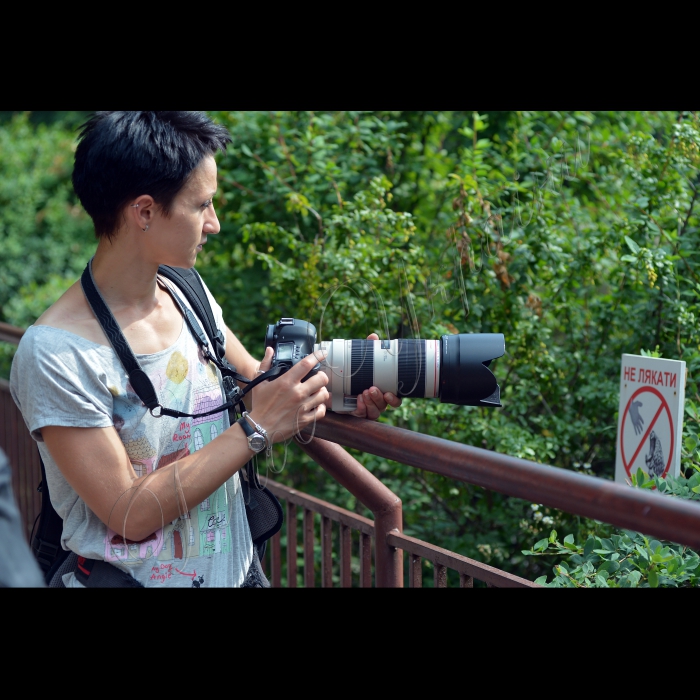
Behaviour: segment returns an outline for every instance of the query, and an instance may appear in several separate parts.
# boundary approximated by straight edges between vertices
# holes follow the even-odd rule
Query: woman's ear
[[[129,215],[128,219],[130,223],[139,228],[143,231],[147,231],[153,220],[155,212],[155,203],[153,199],[150,195],[141,195],[132,202],[128,208]]]

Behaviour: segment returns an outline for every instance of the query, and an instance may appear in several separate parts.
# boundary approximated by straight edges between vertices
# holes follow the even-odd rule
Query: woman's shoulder
[[[80,306],[81,291],[79,284],[73,286],[25,331],[21,339],[12,363],[11,382],[13,386],[21,382],[35,380],[44,375],[55,377],[60,376],[66,377],[76,373],[80,364],[80,375],[89,375],[103,373],[105,367],[112,364],[111,357],[113,353],[108,345],[105,337],[97,334]],[[92,323],[98,325],[93,315]]]
[[[39,317],[33,326],[34,330],[43,329],[51,329],[77,336],[94,344],[102,346],[108,346],[108,342],[83,293],[79,282],[75,282],[62,296]]]

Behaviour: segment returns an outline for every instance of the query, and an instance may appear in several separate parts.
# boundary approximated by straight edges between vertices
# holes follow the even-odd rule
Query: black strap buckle
[[[225,376],[223,379],[223,385],[227,402],[236,403],[243,397],[243,392],[233,378],[229,376]]]

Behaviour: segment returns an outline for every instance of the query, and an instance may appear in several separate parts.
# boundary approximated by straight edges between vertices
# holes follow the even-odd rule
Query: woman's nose
[[[204,225],[205,232],[211,234],[218,234],[220,231],[220,223],[217,216],[212,204],[211,209],[211,213]]]

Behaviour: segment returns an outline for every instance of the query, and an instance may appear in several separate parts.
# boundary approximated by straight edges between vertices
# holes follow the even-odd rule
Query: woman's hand
[[[357,409],[349,414],[351,415],[372,420],[377,420],[380,414],[390,405],[395,408],[401,406],[402,400],[390,392],[382,393],[377,387],[373,386],[361,394],[357,396]]]
[[[402,400],[390,392],[383,393],[376,386],[372,386],[361,394],[357,396],[357,409],[349,414],[351,415],[372,420],[377,420],[380,414],[386,410],[389,404],[395,408],[401,406]],[[379,340],[379,336],[373,332],[367,338],[367,340]],[[327,403],[327,408],[331,407],[330,399]]]
[[[326,374],[320,371],[305,382],[301,381],[323,357],[316,353],[311,353],[286,372],[273,380],[264,381],[253,389],[253,409],[250,413],[251,417],[265,429],[271,442],[280,442],[291,437],[305,428],[315,420],[322,419],[326,412],[326,402],[331,399],[326,387],[329,380]],[[258,370],[264,372],[270,368],[273,352],[272,348],[268,347]]]

